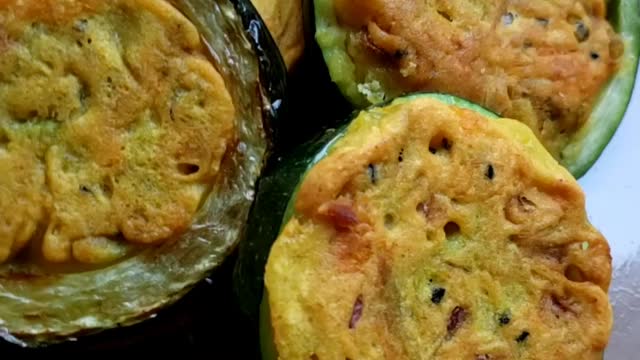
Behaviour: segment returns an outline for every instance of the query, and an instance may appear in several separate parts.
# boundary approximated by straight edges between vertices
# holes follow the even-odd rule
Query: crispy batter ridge
[[[612,309],[606,296],[612,271],[608,242],[587,221],[583,194],[577,182],[547,153],[528,128],[512,119],[488,120],[479,114],[430,99],[421,98],[362,113],[328,155],[310,170],[302,184],[295,203],[297,211],[273,246],[266,271],[266,284],[276,347],[281,359],[599,359],[608,341],[612,323]]]
[[[221,76],[207,59],[196,27],[165,1],[140,0],[94,1],[90,0],[1,0],[0,5],[0,29],[2,48],[0,65],[0,263],[25,247],[30,240],[37,239],[45,260],[63,263],[72,259],[92,264],[115,260],[127,253],[128,243],[155,244],[175,238],[189,227],[193,216],[218,173],[222,158],[233,140],[234,107]]]
[[[437,0],[415,1],[349,0],[332,0],[339,23],[349,32],[345,45],[349,55],[356,65],[357,79],[364,83],[379,81],[390,97],[409,91],[422,90],[454,94],[484,105],[503,116],[520,120],[529,126],[552,154],[557,158],[572,136],[587,120],[596,97],[617,68],[617,60],[623,52],[623,44],[605,18],[606,6],[604,0],[482,1],[449,1]]]

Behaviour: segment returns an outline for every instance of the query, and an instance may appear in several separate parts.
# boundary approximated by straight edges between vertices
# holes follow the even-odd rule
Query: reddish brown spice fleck
[[[363,302],[362,295],[359,295],[356,300],[354,304],[351,317],[349,323],[349,328],[353,330],[362,316],[364,306]]]
[[[464,308],[459,306],[455,307],[450,316],[449,321],[447,326],[447,330],[449,337],[453,336],[455,333],[462,325],[467,319],[468,313]]]
[[[550,295],[546,301],[546,306],[547,310],[551,312],[558,320],[562,316],[568,314],[577,315],[571,304],[569,299],[564,298],[560,298],[554,295]]]
[[[353,209],[349,204],[339,201],[335,201],[330,203],[326,211],[326,216],[333,225],[337,230],[347,230],[353,226],[358,224],[359,222],[358,218]]]

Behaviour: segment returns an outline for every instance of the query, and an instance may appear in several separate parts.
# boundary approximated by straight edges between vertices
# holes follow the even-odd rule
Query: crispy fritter
[[[148,0],[97,1],[93,0],[1,0],[0,5],[0,185],[0,263],[26,246],[30,239],[41,246],[42,254],[47,261],[64,262],[73,259],[88,263],[100,263],[122,257],[127,251],[127,244],[158,244],[175,238],[188,228],[200,203],[218,174],[222,158],[234,139],[234,108],[222,77],[208,60],[196,27],[166,1]]]
[[[496,1],[440,0],[413,1],[363,0],[328,0],[332,5],[340,25],[346,32],[344,46],[354,66],[360,92],[373,98],[392,97],[405,92],[419,90],[454,94],[484,105],[503,116],[518,119],[529,126],[557,160],[563,149],[588,118],[595,99],[615,71],[624,46],[606,19],[606,5],[604,0],[549,0],[533,1],[511,0]],[[358,84],[351,85],[354,92]]]
[[[296,212],[272,247],[266,271],[266,285],[276,348],[282,359],[599,359],[607,344],[612,325],[612,311],[607,295],[611,274],[611,260],[607,241],[587,220],[584,195],[576,180],[549,155],[527,127],[510,119],[490,120],[477,113],[431,99],[420,98],[361,113],[325,158],[313,167],[303,181],[295,202]]]

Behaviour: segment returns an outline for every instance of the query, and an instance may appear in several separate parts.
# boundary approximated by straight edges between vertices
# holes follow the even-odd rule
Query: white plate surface
[[[614,137],[596,164],[584,177],[579,180],[585,191],[589,218],[593,225],[599,229],[610,242],[614,268],[612,284],[610,292],[615,314],[614,328],[605,359],[610,360],[631,360],[640,359],[640,235],[634,232],[635,226],[640,226],[640,81],[638,81],[629,107],[621,124]]]

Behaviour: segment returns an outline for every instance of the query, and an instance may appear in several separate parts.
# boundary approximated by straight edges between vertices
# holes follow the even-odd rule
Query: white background
[[[586,194],[588,212],[591,223],[600,230],[610,242],[614,268],[613,280],[610,292],[615,314],[614,329],[605,358],[609,360],[627,360],[640,359],[640,141],[640,84],[637,83],[630,105],[623,120],[614,137],[594,167],[579,181],[583,187]]]

